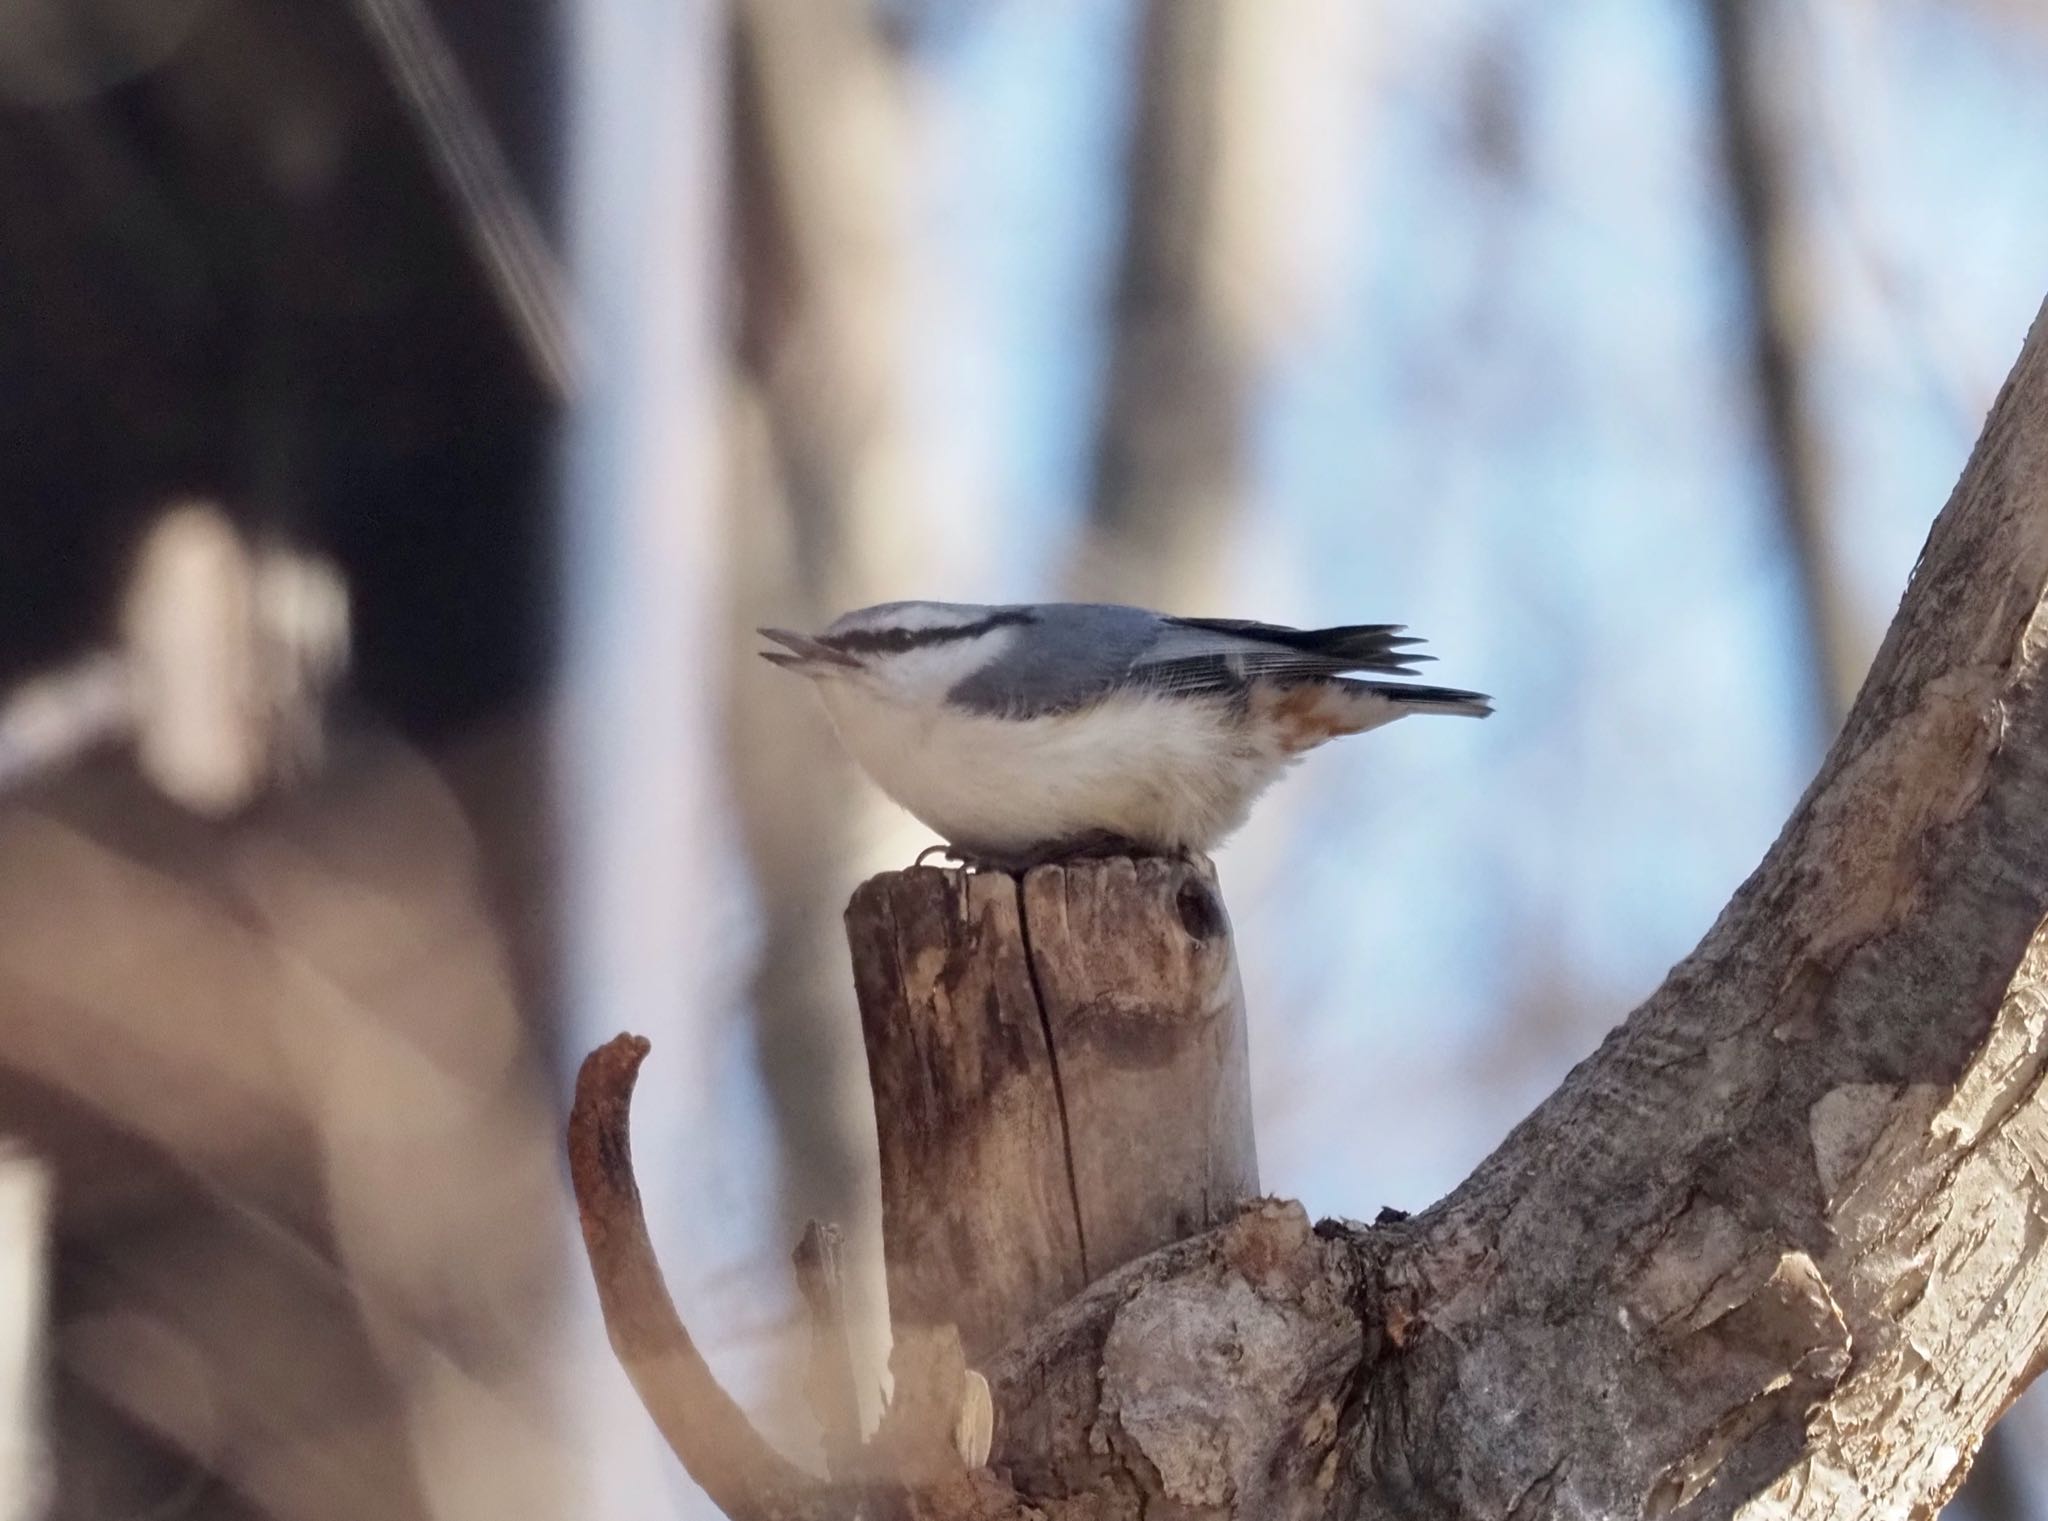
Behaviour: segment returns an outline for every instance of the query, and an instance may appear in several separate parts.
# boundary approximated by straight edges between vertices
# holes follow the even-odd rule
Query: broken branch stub
[[[848,1339],[840,1256],[844,1236],[837,1227],[811,1220],[793,1254],[793,1264],[811,1322],[811,1344],[806,1390],[822,1431],[828,1471],[837,1479],[854,1471],[862,1448],[862,1428],[854,1364]]]
[[[1042,1513],[1022,1504],[1006,1483],[962,1461],[965,1450],[979,1469],[990,1446],[988,1384],[967,1369],[958,1336],[949,1325],[900,1333],[891,1362],[896,1394],[872,1442],[861,1443],[838,1314],[833,1245],[826,1231],[813,1227],[796,1253],[800,1282],[819,1320],[826,1377],[821,1389],[834,1475],[829,1483],[812,1477],[776,1453],[716,1380],[673,1307],[645,1226],[629,1145],[630,1096],[649,1042],[623,1034],[590,1053],[580,1069],[568,1127],[569,1164],[585,1243],[611,1345],[647,1410],[688,1473],[731,1521],[1042,1521]]]
[[[990,1356],[1091,1282],[1140,1255],[1218,1224],[1258,1191],[1243,1003],[1228,921],[1207,861],[1108,859],[1037,868],[1024,877],[918,868],[874,877],[854,894],[846,919],[880,1134],[885,1249],[892,1318],[899,1326],[957,1324],[970,1361]]]

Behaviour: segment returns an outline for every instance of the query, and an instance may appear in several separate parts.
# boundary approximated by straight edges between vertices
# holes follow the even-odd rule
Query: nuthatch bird
[[[1332,738],[1370,730],[1411,713],[1490,714],[1490,700],[1478,692],[1352,677],[1349,673],[1408,676],[1423,656],[1395,624],[1304,630],[1250,621],[1175,617],[1131,606],[1095,604],[976,605],[910,601],[848,612],[818,636],[762,628],[783,650],[761,652],[767,660],[812,679],[845,746],[882,790],[945,839],[959,860],[1011,869],[1079,855],[1208,851],[1241,824],[1256,799],[1300,754]]]

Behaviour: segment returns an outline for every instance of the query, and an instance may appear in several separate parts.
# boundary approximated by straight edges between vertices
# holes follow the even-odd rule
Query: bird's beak
[[[787,651],[761,651],[762,658],[778,666],[807,673],[815,672],[821,668],[857,669],[860,663],[854,657],[832,647],[811,636],[773,628],[761,628],[756,631],[762,636],[786,647]]]

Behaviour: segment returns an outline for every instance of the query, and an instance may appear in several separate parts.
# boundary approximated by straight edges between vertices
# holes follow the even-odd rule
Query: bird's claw
[[[1184,859],[1188,853],[1184,850],[1164,852],[1146,848],[1124,836],[1107,831],[1091,831],[1084,834],[1051,841],[1022,852],[1005,854],[975,852],[949,843],[936,843],[919,852],[912,867],[922,866],[933,854],[963,870],[999,872],[1019,876],[1036,867],[1082,860],[1094,860],[1118,857]]]

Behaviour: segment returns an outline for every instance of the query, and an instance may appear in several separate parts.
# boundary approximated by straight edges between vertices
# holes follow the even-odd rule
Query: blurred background
[[[814,1215],[849,1229],[867,1354],[881,1358],[873,1136],[838,914],[851,887],[929,841],[850,770],[806,690],[753,657],[757,623],[806,627],[873,600],[1106,598],[1303,624],[1396,619],[1431,640],[1441,679],[1497,695],[1488,724],[1411,724],[1310,757],[1218,858],[1249,995],[1263,1181],[1324,1215],[1421,1208],[1449,1188],[1690,948],[1771,839],[1822,754],[2048,284],[2048,11],[1995,0],[0,0],[0,1517],[709,1517],[636,1408],[596,1325],[557,1152],[570,1075],[585,1049],[623,1028],[654,1039],[635,1120],[642,1185],[677,1298],[718,1369],[791,1453],[814,1461],[787,1250]],[[2048,1518],[2041,1401],[2000,1427],[1956,1513]]]

